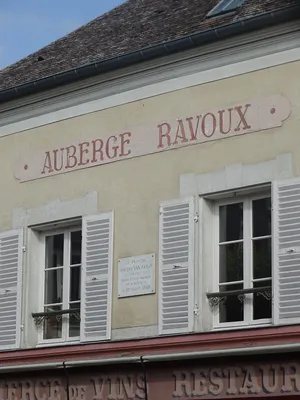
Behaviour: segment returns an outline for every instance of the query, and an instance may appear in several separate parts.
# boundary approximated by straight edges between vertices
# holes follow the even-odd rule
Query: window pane
[[[81,246],[82,236],[81,231],[77,231],[75,232],[71,232],[71,245],[70,264],[72,265],[77,264],[81,264]]]
[[[50,304],[61,303],[63,298],[63,268],[59,268],[59,269],[50,270],[46,270],[45,273],[45,295],[44,300],[45,304]]]
[[[44,318],[44,324],[43,335],[44,339],[54,339],[61,338],[62,336],[62,316],[51,316]],[[46,307],[44,308],[44,312],[56,311],[61,310],[61,306],[53,306],[51,307]]]
[[[253,278],[256,279],[271,277],[271,238],[267,239],[261,239],[253,241]]]
[[[70,267],[70,301],[75,301],[80,300],[81,284],[81,267],[79,266],[75,266],[77,267]]]
[[[46,268],[51,268],[64,265],[63,264],[64,252],[63,250],[64,246],[64,234],[57,234],[59,235],[47,236],[46,239]]]
[[[220,302],[220,310],[219,319],[220,323],[229,322],[244,321],[244,302],[239,299],[238,295],[231,295],[229,296],[223,296],[227,299]],[[238,290],[243,289],[243,284],[236,284],[232,285],[228,285],[220,287],[220,291],[225,291]]]
[[[71,304],[70,305],[70,309],[78,308],[79,310],[79,312],[74,315],[70,315],[69,318],[69,337],[79,337],[80,335],[80,303],[73,303]]]
[[[243,243],[239,242],[241,243],[236,243],[224,245],[219,245],[219,283],[237,281],[243,280]]]
[[[221,206],[219,210],[220,214],[219,226],[220,234],[220,242],[225,242],[238,240],[243,239],[243,203],[236,203],[228,205]]]
[[[253,296],[253,316],[254,320],[269,318],[271,318],[272,312],[271,298],[269,297],[269,293],[265,292],[261,292],[263,293],[254,293]],[[266,280],[268,281],[257,282],[253,283],[255,288],[260,287],[271,286],[271,280]]]
[[[208,13],[208,16],[213,16],[226,12],[233,11],[238,7],[243,4],[243,2],[246,0],[222,0],[213,10]]]
[[[244,1],[245,0],[225,0],[224,11],[229,11],[234,10],[241,5]]]
[[[253,237],[259,237],[264,236],[271,235],[271,198],[266,198],[253,201]]]

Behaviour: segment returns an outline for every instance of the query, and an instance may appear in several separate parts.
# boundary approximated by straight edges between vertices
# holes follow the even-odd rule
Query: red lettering
[[[103,145],[103,141],[100,139],[96,139],[91,142],[92,144],[92,151],[93,157],[91,161],[93,163],[98,162],[96,161],[103,161],[103,150],[102,152]],[[97,152],[100,155],[99,160],[97,158]]]
[[[222,110],[218,111],[219,116],[220,132],[223,134],[227,134],[229,133],[231,129],[232,119],[232,113],[233,109],[231,108],[227,110],[229,113],[228,124],[228,128],[225,132],[224,127],[224,114],[226,110]]]
[[[77,158],[75,154],[76,154],[76,146],[72,145],[68,147],[66,147],[67,153],[67,158],[66,167],[64,168],[69,169],[74,168],[77,164]]]
[[[63,149],[62,147],[59,151],[58,149],[53,150],[54,167],[55,172],[56,171],[58,171],[62,170],[63,166]],[[58,153],[60,150],[60,166],[58,166]]]
[[[175,140],[173,144],[178,144],[178,143],[177,139],[179,138],[181,139],[181,143],[185,143],[189,141],[187,139],[186,137],[185,130],[182,119],[181,119],[179,120],[178,121],[178,125]]]
[[[203,117],[202,124],[202,132],[206,137],[210,137],[215,133],[216,127],[216,118],[213,113],[208,113]],[[212,119],[212,124],[207,124],[206,126],[206,119],[209,117],[213,118]],[[211,133],[209,133],[206,131],[207,125],[212,127]]]
[[[79,161],[78,166],[82,166],[87,164],[91,161],[89,159],[83,160],[84,154],[86,154],[88,153],[88,149],[90,143],[88,142],[81,142],[83,143],[79,143]],[[87,148],[83,148],[85,145]]]
[[[168,123],[163,123],[158,125],[159,133],[159,146],[158,144],[157,148],[164,148],[165,146],[163,143],[163,138],[166,138],[167,142],[167,146],[170,146],[171,144],[171,139],[170,135],[171,129],[171,125]],[[167,127],[166,132],[163,132],[163,127]]]
[[[247,104],[245,105],[245,109],[243,112],[242,109],[243,106],[239,106],[235,107],[235,109],[237,112],[240,118],[240,121],[235,131],[240,131],[240,127],[242,123],[243,125],[243,130],[250,129],[251,127],[247,122],[245,118],[246,113],[251,105],[252,104]]]
[[[116,157],[119,146],[111,146],[111,140],[115,143],[117,141],[117,137],[116,136],[112,136],[108,138],[106,144],[106,154],[109,159],[112,159]],[[113,150],[113,152],[111,156],[110,151]]]
[[[43,169],[41,173],[41,174],[45,174],[46,173],[46,169],[48,170],[47,172],[50,173],[52,173],[54,171],[52,167],[50,152],[48,150],[45,154],[45,157]]]
[[[191,139],[189,140],[193,141],[197,139],[197,135],[200,121],[201,116],[197,116],[197,120],[196,129],[194,130],[193,124],[192,122],[194,118],[194,117],[185,118],[188,123],[190,132]]]
[[[129,148],[126,154],[125,152],[124,147],[124,146],[128,144],[128,145],[130,144],[131,132],[126,132],[119,135],[121,139],[120,152],[119,156],[122,157],[127,156],[131,154],[131,150]],[[128,137],[129,138],[125,139],[124,138],[126,134]]]

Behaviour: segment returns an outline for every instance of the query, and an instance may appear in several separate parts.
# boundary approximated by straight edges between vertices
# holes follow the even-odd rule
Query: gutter
[[[297,4],[296,6],[288,7],[275,11],[260,14],[253,17],[242,20],[211,29],[206,30],[153,46],[94,63],[60,73],[30,82],[0,91],[0,103],[1,103],[47,90],[101,74],[107,72],[123,68],[164,56],[173,54],[190,49],[219,40],[228,38],[234,35],[243,34],[274,25],[291,21],[299,18],[300,14],[300,8]]]
[[[262,346],[258,346],[211,350],[186,352],[142,355],[126,357],[101,358],[82,360],[57,362],[39,363],[27,363],[15,365],[0,365],[0,373],[5,373],[23,371],[45,370],[54,369],[61,369],[81,367],[126,364],[138,364],[173,361],[203,359],[211,358],[215,357],[242,356],[259,354],[260,355],[266,354],[289,353],[300,351],[300,343],[294,343],[290,344],[285,344]]]

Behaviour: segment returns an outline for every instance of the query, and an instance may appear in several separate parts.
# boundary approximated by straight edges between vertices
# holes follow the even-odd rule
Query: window
[[[44,319],[43,336],[43,340],[63,340],[78,339],[80,335],[80,311],[81,289],[81,251],[82,233],[81,229],[73,229],[44,235],[45,243],[44,291],[44,313],[51,313]],[[63,311],[63,314],[58,313]]]
[[[244,3],[244,0],[223,0],[217,4],[207,15],[207,17],[211,17],[219,15],[227,12],[234,11]]]
[[[263,196],[219,202],[215,204],[216,218],[216,258],[215,263],[219,297],[219,308],[217,316],[217,324],[228,324],[233,325],[261,323],[270,321],[272,311],[271,296],[271,281],[272,277],[271,258],[271,197]]]

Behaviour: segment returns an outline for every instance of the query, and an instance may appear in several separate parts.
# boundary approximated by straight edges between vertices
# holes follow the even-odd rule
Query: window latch
[[[287,248],[285,252],[288,253],[292,253],[296,252],[296,249],[292,248],[289,248],[288,250]]]
[[[199,222],[199,215],[197,212],[194,217],[194,222],[197,223]]]
[[[198,315],[199,313],[199,309],[197,304],[195,304],[194,311],[193,309],[194,315]]]

